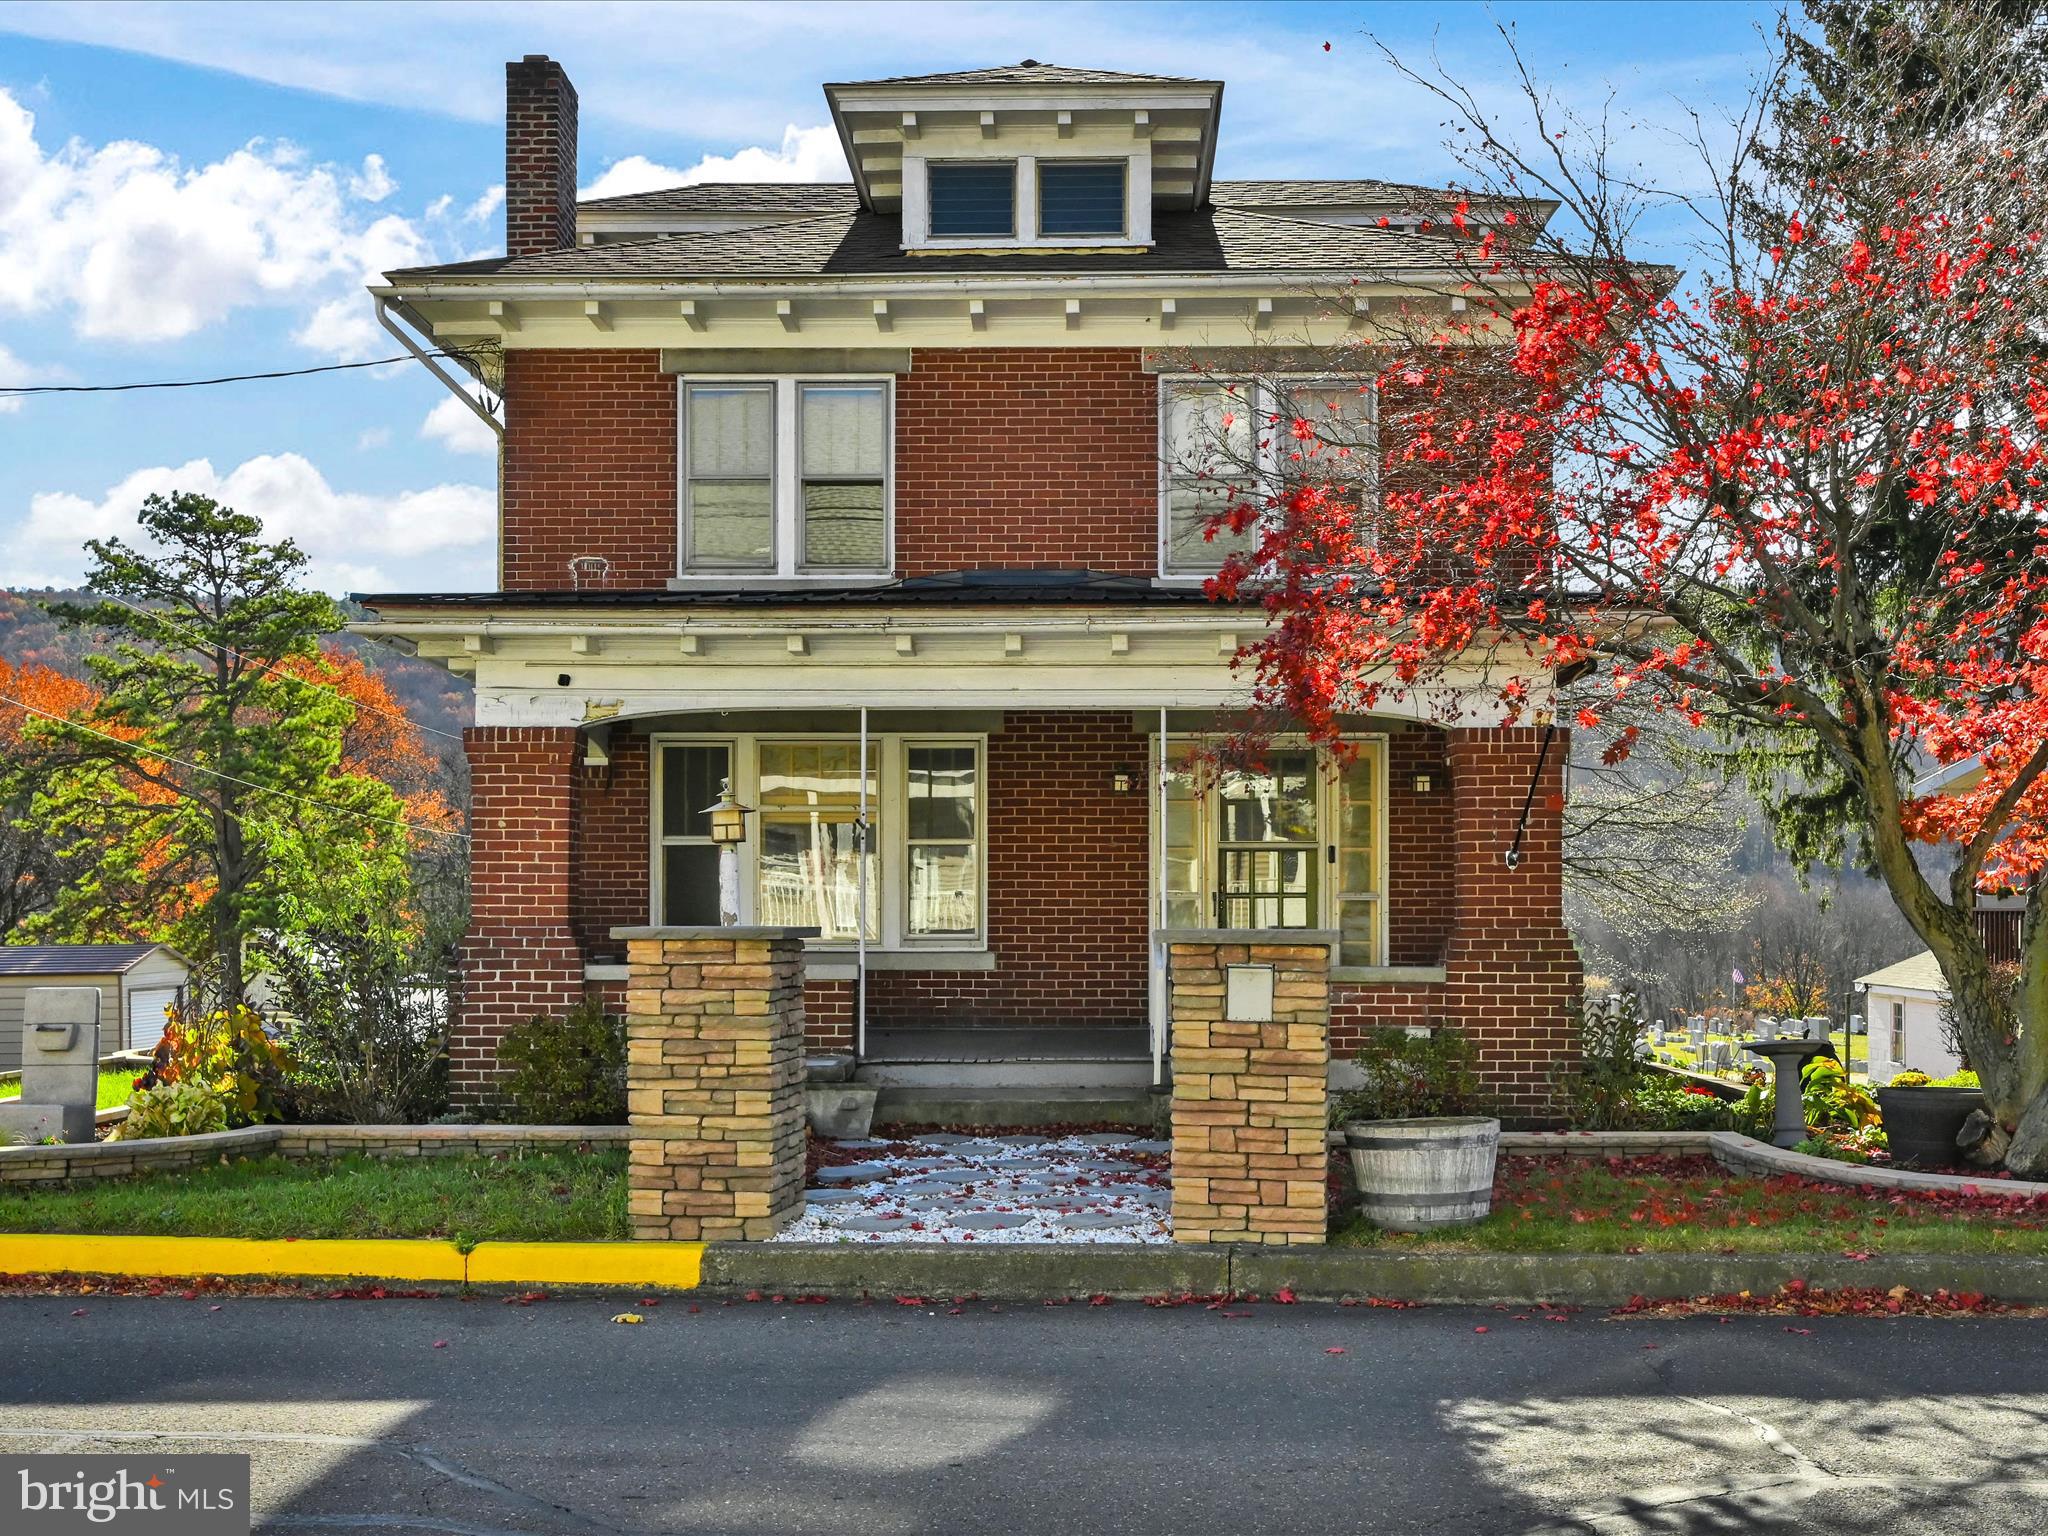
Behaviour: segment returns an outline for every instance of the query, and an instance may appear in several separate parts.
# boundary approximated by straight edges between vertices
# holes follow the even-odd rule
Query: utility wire
[[[0,385],[0,398],[52,394],[81,394],[191,388],[243,382],[273,380],[384,366],[411,361],[411,354],[381,359],[196,379],[101,385]],[[437,350],[424,355],[467,360],[469,353],[452,350]]]
[[[400,818],[377,816],[370,813],[354,811],[320,800],[226,774],[146,747],[5,695],[0,695],[0,704],[7,704],[63,726],[119,745],[140,756],[168,763],[223,781],[311,806],[368,823],[396,826],[404,830],[467,841],[468,833],[430,827]]]
[[[144,608],[112,594],[93,592],[94,597],[117,604],[137,614],[158,621],[176,633],[200,639],[199,649],[218,649],[263,671],[307,687],[332,694],[361,709],[400,721],[418,730],[460,742],[462,735],[434,727],[415,720],[404,712],[387,709],[358,700],[331,685],[306,678],[256,659],[227,646],[208,640],[199,632],[172,619],[160,611]]]

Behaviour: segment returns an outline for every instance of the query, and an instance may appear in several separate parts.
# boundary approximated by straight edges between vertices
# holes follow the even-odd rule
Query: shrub
[[[418,955],[405,933],[380,923],[333,926],[267,941],[261,951],[278,993],[280,1015],[293,1058],[285,1089],[286,1106],[294,1120],[352,1123],[424,1123],[444,1111],[447,1101],[446,1017],[450,988]]]
[[[591,998],[561,1016],[538,1015],[507,1030],[498,1053],[507,1070],[500,1086],[521,1122],[537,1124],[619,1124],[626,1118],[624,1022],[606,1014],[599,999]]]
[[[1933,1081],[1927,1073],[1910,1069],[1896,1074],[1886,1086],[1899,1087],[1912,1087],[1929,1086]]]
[[[195,1080],[185,1079],[137,1089],[130,1099],[129,1114],[118,1129],[118,1139],[125,1140],[204,1134],[228,1129],[227,1107],[220,1095]]]
[[[1576,1060],[1562,1062],[1553,1070],[1552,1089],[1559,1110],[1574,1129],[1617,1130],[1645,1128],[1637,1100],[1640,1087],[1648,1081],[1670,1081],[1661,1074],[1647,1073],[1637,1052],[1641,1028],[1640,1005],[1633,994],[1622,994],[1607,1002],[1574,1002],[1569,1011],[1580,1044]]]
[[[1663,1073],[1643,1072],[1628,1104],[1629,1119],[1621,1125],[1600,1128],[1656,1130],[1717,1131],[1736,1129],[1734,1106],[1703,1085],[1685,1083]]]
[[[1982,1087],[1978,1072],[1965,1068],[1953,1074],[1933,1081],[1931,1086],[1950,1088],[1961,1088],[1978,1089]]]
[[[1803,1112],[1809,1128],[1857,1130],[1878,1123],[1880,1116],[1878,1105],[1867,1088],[1850,1080],[1840,1062],[1832,1057],[1820,1056],[1807,1062],[1801,1074]]]
[[[172,1008],[149,1068],[136,1080],[139,1091],[186,1084],[206,1091],[219,1099],[229,1125],[237,1127],[282,1119],[282,1089],[290,1060],[282,1045],[272,1039],[262,1015],[244,1004],[221,1009]]]
[[[1478,1076],[1476,1046],[1460,1029],[1439,1026],[1417,1037],[1396,1026],[1372,1030],[1354,1057],[1367,1079],[1364,1086],[1340,1095],[1336,1107],[1338,1120],[1378,1120],[1490,1113]]]

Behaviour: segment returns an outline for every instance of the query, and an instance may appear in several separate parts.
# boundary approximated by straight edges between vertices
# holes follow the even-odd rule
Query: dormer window
[[[1042,159],[1038,162],[1039,230],[1041,237],[1084,237],[1122,240],[1126,231],[1126,161],[1070,161]]]
[[[1002,161],[934,162],[928,166],[931,236],[941,238],[991,237],[1007,240],[1016,234],[1016,162]]]

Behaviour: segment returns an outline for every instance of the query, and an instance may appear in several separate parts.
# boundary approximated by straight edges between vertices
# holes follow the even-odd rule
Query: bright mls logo
[[[249,1500],[250,1460],[247,1455],[211,1454],[177,1457],[118,1455],[54,1455],[0,1456],[0,1513],[8,1516],[0,1525],[6,1536],[73,1536],[77,1533],[134,1533],[138,1536],[246,1536],[250,1529]]]

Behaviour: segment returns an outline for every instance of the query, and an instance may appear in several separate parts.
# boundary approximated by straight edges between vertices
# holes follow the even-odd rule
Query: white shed
[[[1856,979],[1864,994],[1869,1046],[1868,1072],[1871,1083],[1882,1086],[1900,1071],[1911,1069],[1942,1078],[1961,1069],[1961,1059],[1944,1045],[1940,1011],[1947,997],[1945,980],[1931,951],[1927,951]]]
[[[183,999],[190,969],[187,961],[163,945],[142,943],[83,945],[0,945],[0,1071],[18,1070],[22,1063],[22,1023],[27,990],[38,986],[97,987],[101,992],[101,1049],[104,1055],[121,1050],[152,1050],[165,1029],[165,1010]]]

